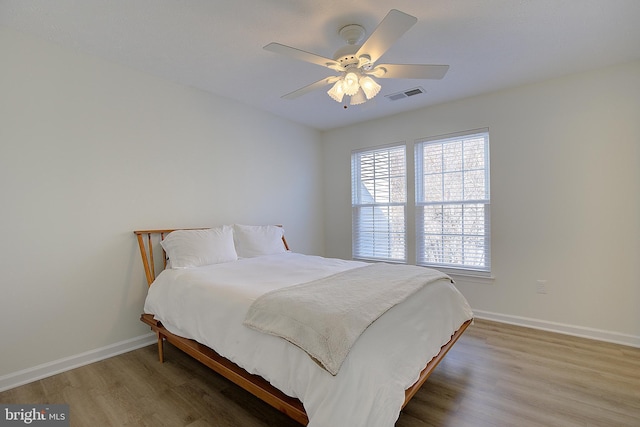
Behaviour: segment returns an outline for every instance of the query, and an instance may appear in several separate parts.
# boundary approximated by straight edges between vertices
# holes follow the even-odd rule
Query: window
[[[406,152],[405,145],[395,145],[386,147],[352,153],[352,226],[353,258],[406,262]]]
[[[416,179],[416,214],[417,264],[436,267],[463,269],[490,272],[490,217],[489,174],[489,136],[487,131],[475,131],[470,133],[460,134],[418,141],[415,147]]]

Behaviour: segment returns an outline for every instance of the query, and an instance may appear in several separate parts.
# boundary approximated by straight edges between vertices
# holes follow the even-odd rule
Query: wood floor
[[[467,331],[404,410],[397,423],[397,427],[446,426],[456,427],[511,426],[561,427],[578,426],[640,426],[640,349],[621,346],[491,322],[477,320]],[[156,346],[150,346],[0,393],[0,403],[70,403],[71,426],[220,426],[249,427],[256,426],[299,427],[299,425],[167,344],[164,365],[157,362]]]

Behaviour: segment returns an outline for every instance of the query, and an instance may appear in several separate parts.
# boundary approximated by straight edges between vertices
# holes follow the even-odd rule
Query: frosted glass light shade
[[[350,104],[353,105],[358,105],[363,103],[367,101],[367,99],[365,93],[362,88],[359,88],[355,95],[351,96]]]
[[[367,99],[370,99],[374,97],[380,92],[381,86],[374,80],[370,76],[365,76],[360,79],[360,85],[365,94]]]
[[[358,91],[360,87],[358,83],[359,79],[357,74],[353,72],[350,72],[345,75],[343,83],[344,94],[351,96],[355,95]]]
[[[327,92],[329,96],[337,102],[342,102],[342,100],[345,94],[343,87],[343,80],[341,79],[335,83],[331,89]]]

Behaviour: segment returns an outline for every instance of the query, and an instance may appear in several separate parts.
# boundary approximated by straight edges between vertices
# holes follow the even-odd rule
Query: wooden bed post
[[[162,363],[164,362],[164,353],[163,349],[164,337],[160,332],[157,332],[158,340],[157,344],[158,346],[158,350],[159,362]]]
[[[136,235],[143,264],[147,281],[149,287],[155,278],[153,271],[152,273],[152,266],[150,266],[148,256],[143,238],[143,232],[134,232]],[[149,243],[150,251],[152,246],[151,241],[151,233],[147,233]],[[152,263],[154,258],[151,258]]]
[[[153,248],[153,234],[158,235],[161,242],[167,234],[174,230],[147,230],[133,231],[137,238],[146,278],[149,287],[156,278],[154,253]],[[162,269],[166,268],[167,262],[166,254],[163,248],[162,249],[163,257],[163,262]],[[144,237],[146,234],[146,245]]]

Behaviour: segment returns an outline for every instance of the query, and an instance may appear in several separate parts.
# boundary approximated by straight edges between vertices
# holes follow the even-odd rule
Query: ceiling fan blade
[[[373,69],[370,73],[366,73],[381,78],[393,78],[416,79],[442,79],[449,69],[449,65],[437,65],[415,64],[380,64]],[[384,69],[387,71],[383,73]]]
[[[263,47],[265,50],[291,57],[296,59],[315,64],[339,71],[343,71],[343,68],[337,61],[311,53],[295,48],[277,43],[271,43]]]
[[[355,56],[369,55],[371,63],[376,61],[407,31],[417,22],[417,18],[400,11],[392,9],[380,23],[369,37],[359,49]]]
[[[330,76],[294,91],[281,97],[284,99],[292,100],[322,87],[336,82],[340,78],[337,76]]]

